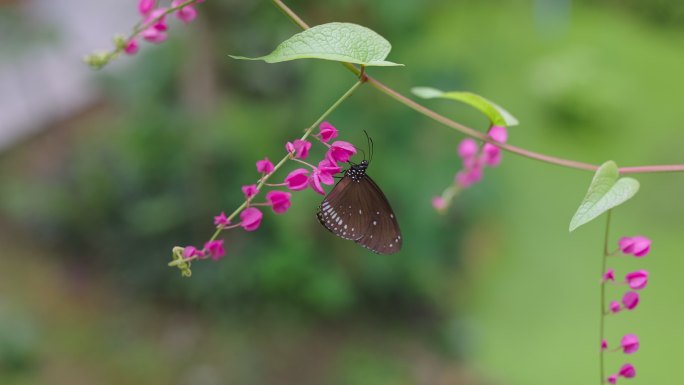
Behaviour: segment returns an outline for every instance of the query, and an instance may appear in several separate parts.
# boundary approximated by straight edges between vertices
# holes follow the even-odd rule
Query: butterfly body
[[[355,164],[346,170],[343,177],[321,203],[317,215],[319,222],[332,233],[344,239],[350,240],[378,254],[392,254],[397,252],[401,249],[403,242],[396,217],[386,197],[377,185],[366,173],[368,166],[368,161],[364,160],[359,164]]]

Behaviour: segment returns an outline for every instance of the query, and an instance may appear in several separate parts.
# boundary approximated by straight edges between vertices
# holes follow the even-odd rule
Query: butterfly
[[[392,254],[398,252],[402,246],[402,235],[396,217],[386,197],[379,187],[366,173],[369,163],[366,159],[358,164],[352,164],[350,168],[345,171],[344,175],[324,199],[318,209],[317,216],[320,223],[332,233],[344,239],[350,240],[378,254]]]

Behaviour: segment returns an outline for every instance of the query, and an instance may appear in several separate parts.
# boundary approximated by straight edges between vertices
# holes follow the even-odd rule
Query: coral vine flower
[[[288,210],[291,205],[291,193],[287,192],[280,191],[274,190],[266,194],[266,198],[269,203],[272,207],[273,211],[277,214],[283,214]]]
[[[242,190],[246,198],[249,199],[256,195],[258,192],[257,186],[254,184],[250,185],[246,185],[242,187]]]
[[[153,27],[149,27],[142,32],[141,35],[146,41],[156,44],[160,43],[166,40],[168,36],[166,33],[159,30]]]
[[[195,247],[193,246],[186,246],[183,250],[183,257],[186,258],[190,258],[196,256],[202,256],[203,252]]]
[[[483,158],[486,165],[490,167],[495,167],[499,165],[501,161],[502,157],[502,153],[501,149],[494,145],[490,143],[486,143],[483,147]]]
[[[631,254],[637,257],[642,257],[646,255],[650,252],[651,240],[645,237],[641,236],[637,236],[633,237],[622,237],[619,241],[619,247],[621,251],[625,254]]]
[[[620,303],[616,301],[612,301],[609,306],[611,312],[614,313],[618,313],[621,309]]]
[[[607,340],[603,339],[601,342],[601,350],[604,351],[604,350],[608,349],[608,344]]]
[[[612,269],[608,269],[605,274],[604,273],[603,280],[604,282],[611,281],[615,282],[615,277],[614,270]]]
[[[230,222],[224,212],[221,212],[220,215],[214,217],[214,224],[219,227],[223,227],[227,226],[231,223]]]
[[[626,293],[625,293],[622,299],[622,303],[627,310],[631,310],[635,308],[638,304],[640,300],[640,295],[636,292],[630,291]]]
[[[477,153],[479,149],[477,142],[474,139],[468,138],[462,140],[459,144],[458,149],[458,155],[463,159],[468,159],[474,157]]]
[[[343,141],[335,141],[332,145],[329,151],[330,158],[336,162],[348,162],[352,155],[356,154],[356,149],[351,143]]]
[[[623,365],[619,372],[619,375],[624,377],[627,378],[631,378],[635,377],[636,373],[634,366],[628,363],[628,364]]]
[[[292,145],[292,149],[293,148],[295,153],[295,157],[301,159],[306,159],[308,155],[309,151],[312,146],[312,143],[304,140],[296,139]]]
[[[319,170],[323,173],[329,174],[331,177],[336,174],[341,172],[342,169],[333,161],[329,159],[325,159],[318,163],[318,170]]]
[[[322,187],[322,184],[330,185],[334,184],[334,179],[331,174],[324,172],[317,168],[315,168],[309,180],[309,184],[313,190],[322,195],[325,195],[325,191]]]
[[[274,166],[267,157],[262,160],[257,161],[256,164],[257,172],[266,174],[270,174],[274,170]]]
[[[303,190],[307,188],[309,181],[308,175],[309,171],[303,168],[299,168],[289,173],[285,179],[285,183],[290,190],[297,191]]]
[[[612,385],[614,385],[616,384],[618,379],[618,375],[616,374],[612,374],[614,375],[610,375],[607,379],[607,382]]]
[[[168,25],[166,24],[165,17],[166,8],[156,8],[145,18],[144,23],[146,24],[151,22],[155,22],[154,23],[151,28],[153,28],[161,32],[168,30]]]
[[[139,50],[139,45],[136,39],[132,39],[127,42],[125,47],[124,48],[124,52],[129,55],[133,55],[137,53]]]
[[[437,196],[432,198],[432,207],[439,211],[444,210],[446,207],[446,201],[441,196]]]
[[[323,142],[326,143],[331,140],[338,136],[338,130],[328,122],[326,121],[319,124],[319,134],[315,135]]]
[[[138,9],[140,13],[144,16],[150,13],[155,6],[156,1],[154,0],[140,0],[138,5]]]
[[[498,142],[504,143],[507,141],[508,135],[506,127],[500,126],[493,126],[489,129],[488,134],[488,136]]]
[[[214,240],[206,243],[204,249],[209,256],[214,260],[218,260],[225,255],[225,252],[223,244],[224,240]]]
[[[181,8],[175,13],[177,18],[185,23],[189,23],[195,19],[197,15],[197,11],[195,9],[192,5],[188,5]],[[184,0],[174,0],[171,4],[172,7],[177,7],[184,3]]]
[[[648,280],[648,272],[645,270],[639,270],[634,272],[628,273],[625,277],[628,284],[631,288],[635,290],[640,290],[647,286]]]
[[[628,334],[623,336],[621,340],[621,344],[624,354],[633,354],[639,350],[639,340],[637,336],[633,334]]]
[[[261,221],[263,217],[263,213],[259,209],[252,207],[250,207],[241,212],[240,217],[242,221],[240,225],[242,226],[244,230],[249,231],[253,231],[257,230],[260,225]]]

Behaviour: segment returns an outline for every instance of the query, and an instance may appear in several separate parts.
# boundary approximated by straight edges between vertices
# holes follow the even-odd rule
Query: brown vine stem
[[[397,101],[429,118],[464,134],[493,144],[504,150],[532,159],[565,167],[589,171],[596,171],[601,166],[592,164],[550,156],[524,149],[513,145],[496,142],[483,133],[459,123],[444,116],[412,100],[365,73],[365,79],[370,85]],[[625,167],[619,169],[621,174],[675,172],[684,172],[684,163],[674,165],[660,165]],[[309,25],[280,0],[271,0],[275,6],[279,9],[293,22],[303,29],[308,29]],[[349,63],[343,63],[343,65],[359,77],[361,70]]]

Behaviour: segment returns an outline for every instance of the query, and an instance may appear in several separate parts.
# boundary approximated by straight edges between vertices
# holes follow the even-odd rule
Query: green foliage
[[[445,92],[429,87],[413,87],[412,93],[424,99],[441,98],[459,101],[469,105],[477,109],[486,115],[490,121],[492,125],[506,126],[507,127],[514,126],[519,124],[518,120],[511,114],[503,108],[481,96],[470,92],[456,91]]]
[[[356,24],[335,22],[316,26],[294,35],[282,43],[272,52],[264,57],[250,58],[239,56],[230,56],[235,59],[246,60],[262,60],[268,63],[274,63],[293,60],[311,58],[352,63],[368,66],[401,66],[402,64],[393,63],[385,60],[391,49],[391,44],[384,38],[372,30]]]
[[[619,178],[619,171],[617,165],[612,161],[608,161],[601,166],[595,174],[590,185],[587,193],[572,219],[569,228],[571,232],[583,225],[589,222],[611,209],[625,202],[633,197],[639,189],[639,182],[632,178]]]

